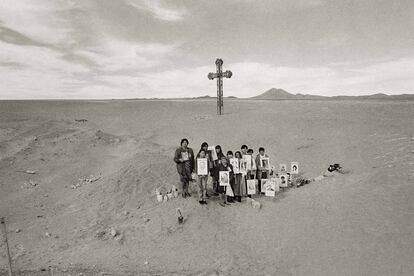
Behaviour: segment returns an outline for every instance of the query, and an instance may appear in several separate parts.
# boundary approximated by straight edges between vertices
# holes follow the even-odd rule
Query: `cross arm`
[[[215,78],[219,77],[219,74],[217,73],[209,73],[208,75],[208,79],[213,80]]]
[[[233,77],[232,76],[232,72],[228,70],[222,73],[222,77],[229,78]]]
[[[220,73],[209,73],[208,75],[208,79],[213,80],[213,79],[221,77],[230,78],[232,77],[232,72],[228,70],[227,71]]]

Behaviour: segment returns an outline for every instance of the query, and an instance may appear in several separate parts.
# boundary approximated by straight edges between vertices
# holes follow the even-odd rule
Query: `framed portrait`
[[[247,171],[252,170],[252,156],[247,154],[243,156],[243,158],[246,164],[246,169]]]
[[[219,174],[219,182],[220,186],[229,186],[230,184],[230,172],[228,171],[220,171]]]
[[[266,186],[267,184],[270,180],[271,179],[261,179],[261,193],[265,193]]]
[[[287,171],[287,165],[285,164],[279,164],[280,173],[281,171],[282,173]]]
[[[279,186],[283,188],[287,188],[288,187],[288,183],[289,179],[287,174],[281,174],[279,177]]]
[[[239,174],[240,172],[240,168],[239,159],[237,158],[230,158],[230,164],[231,164],[233,168],[233,171],[235,174]]]
[[[240,167],[240,173],[246,175],[244,174],[248,174],[247,173],[246,161],[243,159],[241,159],[239,163]]]
[[[197,158],[197,175],[202,176],[208,175],[208,163],[207,158]]]
[[[256,194],[256,181],[258,180],[254,179],[251,179],[247,180],[247,194],[250,195]]]
[[[299,172],[299,167],[298,162],[291,162],[291,168],[290,173],[293,174],[298,174]]]
[[[184,161],[188,161],[189,160],[189,156],[188,152],[184,151],[186,152],[181,152],[181,159]]]
[[[214,161],[218,159],[218,158],[217,154],[215,150],[215,146],[210,146],[208,147],[208,151],[209,157],[210,155],[213,161]]]
[[[262,170],[265,170],[269,171],[270,169],[270,158],[266,157],[262,157],[264,158],[260,158],[260,159]]]
[[[252,167],[251,171],[252,170],[256,171],[257,169],[256,161],[252,156],[252,162],[251,160]]]
[[[275,197],[276,189],[276,181],[273,180],[273,179],[269,179],[271,180],[266,181],[266,185],[264,187],[265,196]]]

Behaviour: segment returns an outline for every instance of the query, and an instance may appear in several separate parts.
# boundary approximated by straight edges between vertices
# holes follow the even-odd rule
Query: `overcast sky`
[[[218,56],[224,60],[224,70],[232,70],[233,78],[224,80],[224,94],[242,97],[257,95],[273,87],[282,88],[292,93],[303,93],[323,95],[356,95],[378,93],[398,94],[414,92],[414,0],[243,0],[172,0],[0,0],[0,99],[85,98],[182,97],[187,96],[216,95],[216,82],[207,79],[207,73],[215,71],[215,60]]]

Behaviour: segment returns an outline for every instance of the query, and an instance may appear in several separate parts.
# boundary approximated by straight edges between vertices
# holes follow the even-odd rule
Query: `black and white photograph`
[[[261,185],[260,188],[261,193],[265,193],[265,192],[267,185],[268,181],[270,181],[270,179],[261,179],[260,184]]]
[[[189,153],[187,151],[183,151],[182,153],[181,151],[181,158],[183,162],[186,161],[190,160],[189,159]]]
[[[230,158],[230,164],[232,165],[233,171],[235,174],[239,174],[240,172],[240,163],[238,158]]]
[[[244,175],[248,174],[247,173],[247,165],[245,160],[243,159],[242,158],[239,162],[240,168],[240,173]]]
[[[230,184],[230,175],[229,171],[220,171],[219,174],[219,180],[220,186],[229,186]]]
[[[207,176],[208,174],[208,159],[206,158],[197,158],[197,175],[202,176]]]
[[[281,174],[280,176],[279,174],[280,183],[279,181],[279,186],[282,188],[288,188],[288,186],[289,176],[286,174]]]
[[[414,0],[404,0],[0,0],[0,276],[115,276],[150,275],[253,276],[258,275],[305,276],[414,276]]]
[[[251,171],[253,169],[252,166],[252,156],[247,154],[243,156],[243,159],[246,166],[246,170],[249,171]]]
[[[265,197],[266,196],[271,197],[275,197],[276,193],[276,181],[273,180],[275,179],[269,179],[264,186]]]
[[[260,159],[262,170],[269,171],[270,169],[270,158],[266,157],[264,157]]]
[[[291,162],[290,174],[292,174],[290,175],[296,174],[294,175],[299,174],[299,163],[297,162]]]
[[[256,194],[256,190],[257,180],[255,179],[249,179],[251,180],[247,180],[247,193],[248,195],[252,195]]]
[[[217,151],[216,153],[215,146],[209,146],[207,150],[208,155],[211,156],[211,157],[213,161],[218,160]]]

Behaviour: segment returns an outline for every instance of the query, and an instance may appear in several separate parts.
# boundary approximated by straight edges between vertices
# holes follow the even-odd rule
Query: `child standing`
[[[208,169],[209,173],[213,178],[213,162],[212,157],[209,153],[208,148],[209,146],[207,142],[204,142],[201,144],[200,151],[203,150],[204,150],[206,154],[206,158],[208,159]],[[209,198],[207,191],[206,192],[206,198]]]
[[[218,166],[218,172],[223,171],[229,171],[230,182],[230,184],[233,178],[234,180],[234,175],[232,166],[229,164],[227,159],[223,154],[221,157],[220,163]],[[224,205],[229,205],[229,203],[233,203],[235,201],[231,200],[228,200],[226,193],[226,189],[227,187],[219,185],[219,192],[223,201],[224,202],[219,204],[224,207],[226,206]]]
[[[248,170],[247,169],[247,174],[246,176],[247,180],[251,180],[256,178],[256,166],[255,161],[253,157],[253,149],[248,149],[247,151],[247,155],[250,155],[250,163],[251,161],[250,168],[252,169]],[[251,195],[249,195],[247,196],[251,198]],[[246,184],[247,186],[247,182],[246,180]],[[258,190],[256,187],[256,191]]]
[[[227,164],[228,162],[230,167],[231,165],[233,173],[234,175],[234,170],[231,164],[230,163],[230,159],[233,158],[233,152],[231,151],[227,151]],[[234,176],[233,178],[230,178],[230,185],[233,192],[234,193],[235,180]],[[234,203],[234,197],[228,196],[228,202],[230,203]]]
[[[197,156],[197,160],[200,159],[206,159],[207,161],[207,174],[203,175],[200,175],[198,171],[198,162],[196,162],[197,181],[199,189],[198,196],[199,194],[199,203],[202,205],[207,204],[206,200],[207,198],[207,187],[208,171],[210,160],[208,160],[206,152],[202,147],[199,152]]]
[[[251,156],[251,166],[250,164],[251,170],[248,170],[247,175],[249,180],[250,179],[255,179],[256,173],[256,164],[253,157],[253,153],[254,153],[253,149],[248,149],[247,152],[247,154]]]
[[[237,202],[241,202],[241,197],[246,195],[247,194],[244,176],[242,174],[239,169],[239,171],[238,173],[234,173],[234,187],[233,191],[234,191],[235,198]],[[235,158],[237,158],[239,162],[239,165],[242,161],[242,155],[240,151],[236,151],[235,154]]]
[[[241,181],[241,190],[246,192],[241,195],[251,197],[250,195],[247,195],[247,176],[246,174],[242,174]],[[242,144],[241,149],[242,162],[244,162],[244,155],[247,155],[248,146],[247,145],[243,145]]]
[[[262,147],[259,148],[259,153],[256,157],[255,161],[256,163],[257,170],[258,188],[260,194],[261,192],[261,181],[263,177],[265,179],[269,177],[269,172],[268,170],[263,168],[261,162],[261,158],[267,158],[268,156],[269,155],[265,154],[265,149]]]

